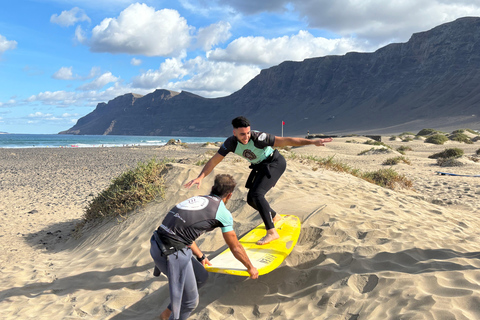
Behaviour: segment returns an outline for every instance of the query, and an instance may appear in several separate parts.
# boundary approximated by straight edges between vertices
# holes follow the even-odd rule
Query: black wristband
[[[204,253],[202,256],[202,257],[199,258],[198,256],[197,259],[199,262],[203,262],[201,261],[205,260],[206,257]]]

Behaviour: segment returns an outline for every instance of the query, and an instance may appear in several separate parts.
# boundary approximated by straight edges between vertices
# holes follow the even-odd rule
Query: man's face
[[[250,127],[251,126],[247,127],[233,128],[233,133],[234,135],[240,143],[245,144],[247,144],[250,139],[251,134]]]

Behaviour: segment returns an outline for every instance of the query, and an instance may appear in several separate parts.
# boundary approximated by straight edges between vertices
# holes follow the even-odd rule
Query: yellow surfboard
[[[263,223],[239,239],[253,265],[258,269],[259,275],[263,275],[268,273],[277,268],[291,252],[296,244],[300,235],[301,225],[300,219],[296,216],[292,215],[280,215],[284,218],[275,224],[275,226],[280,238],[265,245],[258,245],[255,243],[267,233]],[[241,276],[250,276],[243,264],[235,258],[228,248],[217,256],[210,260],[213,266],[206,266],[207,271],[216,273],[220,273]]]

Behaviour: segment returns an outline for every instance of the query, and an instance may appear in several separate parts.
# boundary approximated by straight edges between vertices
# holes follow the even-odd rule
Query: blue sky
[[[351,51],[371,52],[391,42],[406,42],[414,32],[426,31],[440,24],[466,16],[480,16],[480,4],[462,0],[411,0],[397,1],[375,0],[272,0],[268,1],[248,0],[211,0],[149,1],[139,2],[123,0],[18,0],[4,2],[0,11],[0,132],[19,133],[57,133],[74,125],[79,118],[94,110],[98,102],[105,102],[126,93],[148,94],[158,88],[176,91],[187,91],[209,98],[226,96],[240,89],[263,69],[276,65],[286,60],[301,61],[307,58],[344,54]]]

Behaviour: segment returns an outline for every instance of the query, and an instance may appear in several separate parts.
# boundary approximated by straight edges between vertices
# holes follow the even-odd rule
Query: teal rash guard
[[[246,159],[253,164],[257,164],[263,161],[269,157],[274,151],[273,146],[275,142],[275,136],[264,132],[251,131],[251,135],[250,139],[247,144],[243,144],[239,142],[235,136],[228,137],[217,152],[221,155],[226,156],[229,152],[233,152],[239,155]]]

